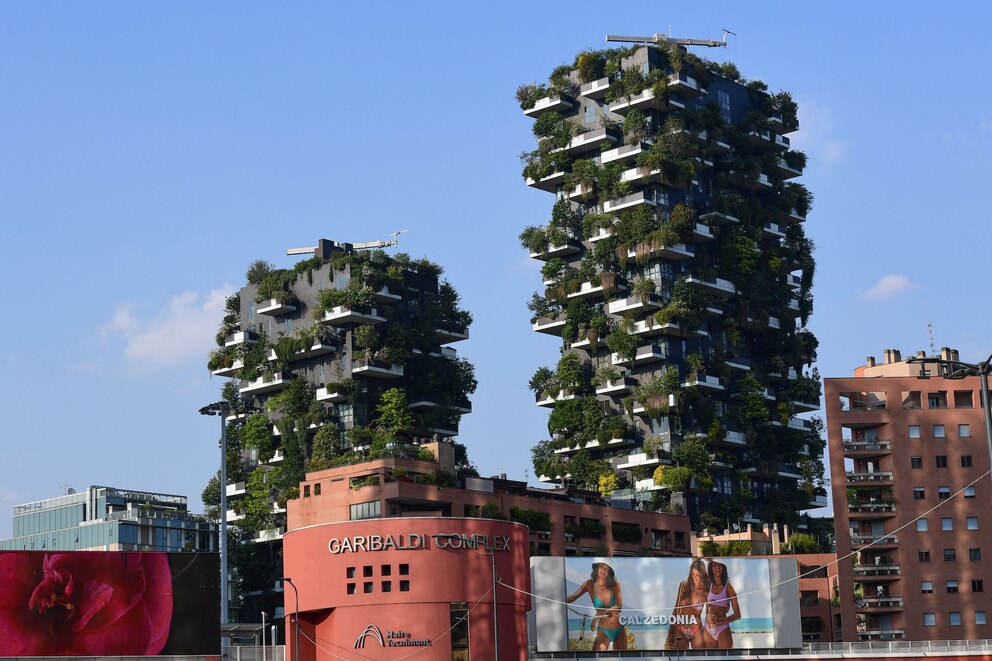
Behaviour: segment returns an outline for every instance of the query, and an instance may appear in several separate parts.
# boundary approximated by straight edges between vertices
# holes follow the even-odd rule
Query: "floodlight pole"
[[[297,588],[290,577],[282,577],[281,579],[284,583],[288,583],[293,588],[295,596],[295,610],[294,617],[295,623],[294,646],[294,657],[295,661],[299,661],[299,597]]]
[[[219,540],[220,562],[220,590],[221,594],[220,615],[220,622],[222,626],[228,623],[229,592],[228,579],[227,524],[227,503],[226,494],[227,488],[226,465],[227,461],[226,436],[226,420],[230,405],[228,401],[222,400],[203,407],[198,411],[203,415],[220,416],[221,429],[220,448],[221,452],[220,465],[220,510],[219,515],[220,523]],[[222,653],[223,651],[225,638],[222,631]]]

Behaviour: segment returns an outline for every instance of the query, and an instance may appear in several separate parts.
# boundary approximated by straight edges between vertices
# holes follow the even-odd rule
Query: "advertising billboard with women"
[[[539,651],[594,651],[724,649],[787,649],[801,646],[796,560],[737,557],[699,558],[639,558],[569,557],[565,558],[532,558],[536,642]]]
[[[219,563],[217,553],[180,553],[72,551],[0,551],[0,657],[69,656],[217,655],[220,651],[219,600]]]

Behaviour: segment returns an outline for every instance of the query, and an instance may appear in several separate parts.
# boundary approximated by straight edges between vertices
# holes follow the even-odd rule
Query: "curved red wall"
[[[529,540],[526,526],[491,519],[435,518],[391,518],[323,524],[289,531],[284,537],[284,575],[291,577],[299,592],[300,626],[299,661],[343,659],[394,659],[417,650],[416,661],[451,661],[451,639],[446,633],[451,625],[450,603],[467,602],[469,609],[469,641],[471,661],[493,661],[493,608],[491,556],[484,546],[493,545],[498,576],[519,589],[529,591]],[[527,595],[501,586],[497,590],[500,660],[527,659],[526,612],[531,606]],[[286,585],[284,596],[287,616],[296,610],[293,589]],[[294,630],[287,626],[287,658],[293,658]],[[466,540],[434,539],[438,535],[458,534]],[[476,536],[476,549],[466,541]],[[431,640],[430,647],[415,643]]]

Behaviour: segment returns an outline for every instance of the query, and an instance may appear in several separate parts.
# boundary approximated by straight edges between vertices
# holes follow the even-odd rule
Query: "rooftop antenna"
[[[397,231],[390,234],[395,246],[398,248],[398,237],[400,234],[407,233],[411,230],[405,229],[403,230]]]
[[[671,36],[671,26],[669,26],[669,35],[658,33],[648,36],[606,35],[606,42],[621,42],[630,43],[659,44],[666,43],[684,46],[727,47],[727,34],[736,36],[736,34],[726,29],[723,29],[723,40],[708,40],[685,38],[676,38]]]
[[[931,321],[928,325],[928,331],[929,339],[930,343],[931,355],[937,355],[935,347],[934,335],[933,331],[934,327]]]

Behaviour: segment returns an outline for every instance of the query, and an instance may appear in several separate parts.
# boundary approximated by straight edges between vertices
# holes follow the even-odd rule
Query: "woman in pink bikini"
[[[712,559],[708,566],[709,588],[706,601],[706,613],[703,634],[705,641],[705,646],[723,649],[733,649],[733,638],[730,626],[732,622],[742,619],[737,594],[734,588],[730,583],[726,565]]]
[[[709,591],[709,577],[703,559],[696,559],[691,564],[688,578],[680,583],[676,604],[672,613],[672,618],[679,618],[688,623],[670,624],[665,645],[665,649],[700,649],[705,647],[702,618]]]
[[[620,582],[616,579],[612,559],[608,558],[596,558],[593,563],[590,578],[586,580],[576,592],[567,597],[567,602],[572,603],[584,594],[588,594],[597,613],[592,619],[590,630],[597,632],[592,649],[596,651],[607,651],[612,643],[612,650],[627,650],[627,637],[625,629],[619,618],[622,607],[622,592]]]

